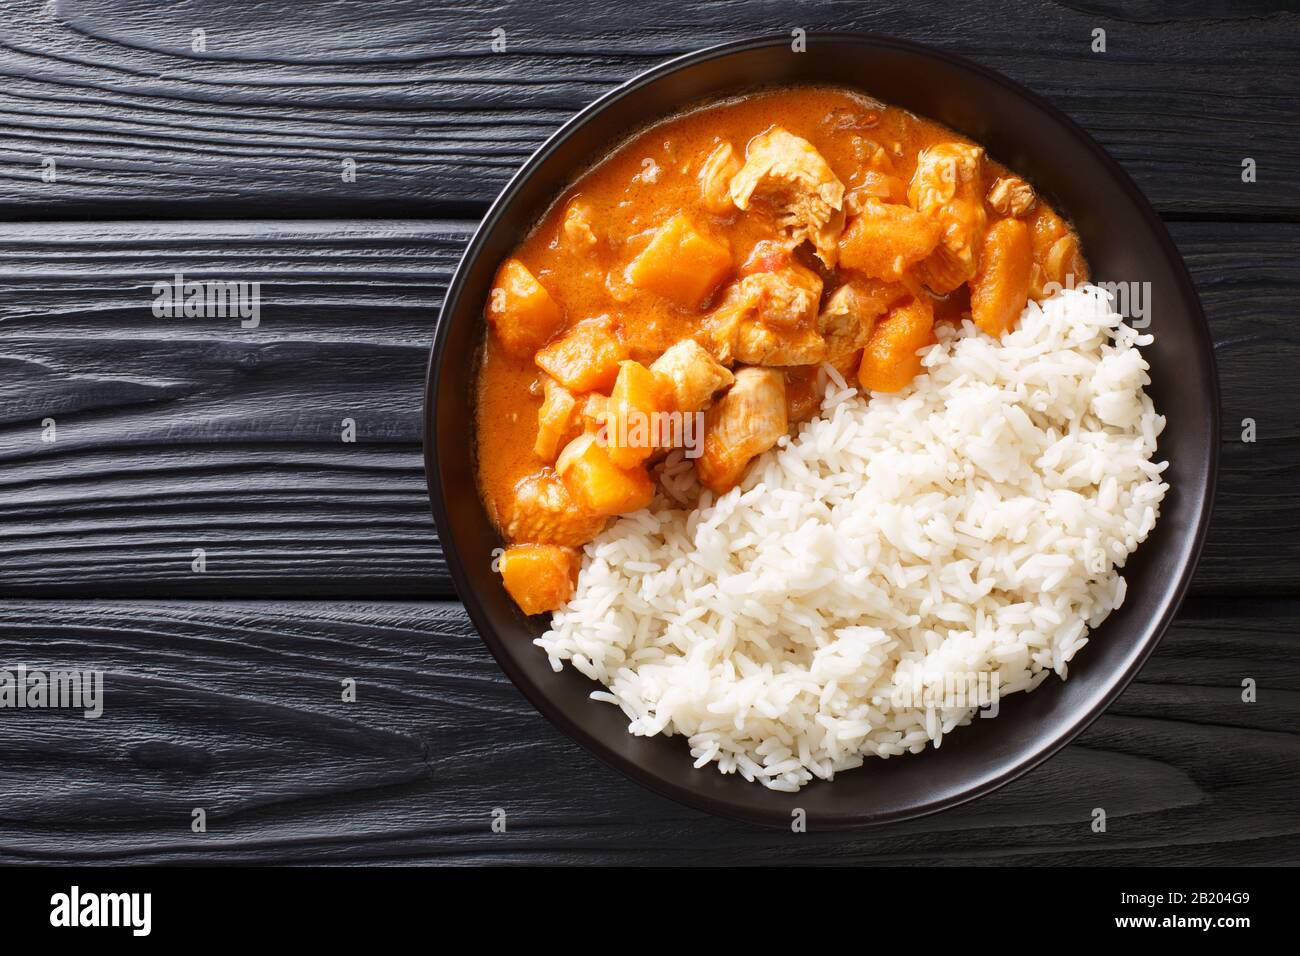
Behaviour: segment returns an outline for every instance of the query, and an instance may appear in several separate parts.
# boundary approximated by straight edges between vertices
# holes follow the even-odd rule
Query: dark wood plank
[[[207,215],[460,215],[491,198],[527,155],[577,109],[653,63],[712,43],[801,29],[880,31],[971,56],[1038,91],[1082,123],[1124,164],[1162,211],[1180,216],[1300,218],[1300,135],[1293,108],[1300,20],[1290,5],[1270,1],[1189,6],[1021,1],[985,6],[834,2],[796,8],[778,0],[685,5],[662,0],[598,7],[577,0],[504,6],[479,0],[451,5],[392,0],[314,5],[309,16],[286,15],[283,5],[220,0],[178,5],[141,0],[5,0],[0,10],[0,214],[30,217]],[[1258,183],[1242,184],[1239,163],[1247,155],[1259,163]],[[56,160],[58,181],[45,184],[40,175],[44,158]],[[1106,30],[1107,52],[1092,53],[1093,29]],[[492,30],[505,29],[506,52],[491,51]],[[342,181],[344,159],[357,162],[356,182]],[[205,30],[205,50],[192,49],[195,29]]]
[[[428,508],[420,451],[422,387],[426,358],[443,290],[472,225],[464,222],[344,222],[40,224],[0,226],[0,588],[6,595],[416,597],[453,595]],[[1211,540],[1195,584],[1196,593],[1300,594],[1300,489],[1289,478],[1300,465],[1300,440],[1291,411],[1300,401],[1300,382],[1290,372],[1300,361],[1292,304],[1300,293],[1299,226],[1175,223],[1171,228],[1196,279],[1215,335],[1224,397],[1223,470]],[[152,284],[179,271],[190,277],[262,281],[262,321],[257,329],[241,329],[236,319],[159,319],[152,316]],[[1245,418],[1256,420],[1257,442],[1240,441]],[[356,421],[357,442],[341,441],[343,419]],[[207,551],[207,572],[192,571],[193,549]],[[57,442],[41,442],[45,418],[55,419]]]
[[[1294,410],[1300,406],[1300,336],[1293,320],[1283,319],[1300,274],[1292,264],[1300,244],[1300,227],[1174,223],[1169,227],[1190,271],[1210,323],[1220,381],[1222,432],[1219,483],[1209,537],[1193,585],[1196,594],[1300,595],[1300,481],[1300,428]],[[1252,422],[1255,441],[1243,441]]]
[[[420,455],[424,373],[441,295],[471,226],[462,222],[288,223],[254,224],[219,223],[8,226],[0,230],[0,480],[0,588],[5,592],[101,593],[106,595],[249,594],[408,596],[451,594],[428,504]],[[151,286],[179,271],[189,277],[263,281],[260,326],[244,330],[237,319],[155,319]],[[195,548],[206,550],[206,572],[191,569]],[[56,442],[41,441],[47,417],[55,420]],[[343,442],[344,420],[355,421],[356,442]]]
[[[1300,667],[1294,654],[1300,602],[1199,600],[1190,603],[1138,680],[1081,739],[1020,781],[969,806],[910,823],[859,832],[795,834],[732,823],[677,806],[630,783],[553,730],[505,679],[471,630],[459,604],[360,603],[13,601],[0,603],[0,660],[11,666],[97,668],[105,671],[105,713],[95,721],[53,711],[0,712],[0,862],[335,862],[870,863],[1279,863],[1300,861],[1300,810],[1293,796],[1300,781]],[[1258,703],[1241,703],[1239,685],[1246,676],[1259,681]],[[207,833],[191,832],[191,812],[201,806],[207,812]],[[1108,832],[1091,832],[1091,811],[1106,808]],[[357,702],[341,702],[341,679],[357,681]],[[489,830],[494,807],[507,812],[506,834]]]

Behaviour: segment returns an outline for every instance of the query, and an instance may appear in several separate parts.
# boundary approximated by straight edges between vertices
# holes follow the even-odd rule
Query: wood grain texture
[[[31,596],[421,597],[453,595],[431,521],[420,458],[422,382],[442,291],[473,225],[450,221],[277,222],[33,224],[0,227],[0,593]],[[1199,287],[1215,338],[1224,397],[1223,467],[1210,543],[1194,585],[1197,594],[1300,594],[1300,487],[1286,478],[1300,468],[1300,432],[1293,411],[1300,402],[1300,338],[1294,329],[1294,301],[1300,296],[1299,225],[1174,223],[1171,228]],[[260,327],[242,330],[235,319],[155,319],[152,285],[178,271],[190,278],[241,279],[263,283]],[[1257,441],[1243,444],[1241,422],[1255,419]],[[207,551],[206,573],[191,570],[194,548]],[[357,442],[340,440],[346,418],[356,421]],[[55,420],[57,441],[42,442],[44,419]]]
[[[798,835],[720,820],[663,800],[606,768],[544,722],[507,681],[474,635],[459,605],[446,602],[0,602],[0,662],[105,670],[105,713],[95,721],[57,711],[0,712],[0,861],[187,862],[596,862],[625,864],[746,863],[1277,863],[1300,861],[1300,736],[1300,663],[1293,652],[1300,602],[1192,601],[1134,684],[1081,739],[1024,778],[981,801],[936,816],[881,829]],[[1258,680],[1258,702],[1240,701],[1242,678]],[[1090,831],[1094,807],[1107,810],[1107,833]],[[506,834],[489,830],[494,807],[507,812]],[[206,810],[208,832],[191,832],[191,811]],[[357,681],[356,703],[340,701],[343,678]]]
[[[263,224],[48,225],[0,227],[0,518],[0,588],[12,594],[54,586],[57,593],[368,595],[451,595],[430,513],[420,457],[424,373],[441,295],[471,227],[464,223],[281,223]],[[261,325],[242,330],[237,319],[156,319],[151,285],[179,271],[191,279],[224,278],[262,282]],[[206,573],[191,571],[194,548],[207,551]],[[55,443],[41,442],[46,418],[55,421]],[[356,443],[343,442],[343,422],[355,421]]]
[[[0,663],[106,671],[106,714],[94,721],[69,712],[0,711],[0,863],[713,863],[1272,864],[1300,862],[1300,661],[1295,650],[1300,618],[1300,337],[1293,327],[1300,280],[1300,128],[1295,117],[1300,17],[1292,1],[1012,0],[991,9],[970,4],[655,0],[623,5],[347,0],[305,7],[234,0],[0,0],[0,221],[0,263]],[[446,283],[483,207],[528,154],[579,107],[662,59],[715,43],[798,28],[876,30],[964,54],[1025,84],[1082,123],[1129,171],[1170,224],[1210,316],[1223,392],[1222,466],[1215,518],[1190,600],[1140,677],[1078,741],[1021,780],[969,806],[886,829],[798,835],[721,821],[662,800],[606,768],[536,715],[489,657],[453,596],[428,508],[420,452],[422,385],[428,347]],[[154,318],[152,285],[174,275],[262,282],[262,322]],[[1241,183],[1240,161],[1257,160],[1258,183]],[[1243,679],[1259,682],[1258,703],[1241,702]],[[507,833],[490,832],[493,808],[508,812]],[[1107,53],[1090,52],[1093,29],[1106,29]],[[1089,827],[1096,806],[1109,816],[1105,835]],[[209,831],[191,832],[192,810],[202,807]],[[507,52],[489,49],[495,27],[506,30]],[[357,681],[357,702],[341,701],[343,680]],[[58,440],[42,442],[43,419],[55,419]],[[341,441],[343,420],[356,422],[356,442]],[[193,549],[206,551],[206,571],[192,571]],[[55,161],[56,182],[42,182],[42,161]]]
[[[1300,134],[1294,111],[1300,19],[1292,4],[1265,0],[1232,4],[1164,5],[1016,0],[991,10],[978,4],[856,3],[849,0],[793,6],[783,0],[732,0],[700,5],[667,0],[603,6],[572,0],[536,5],[471,2],[437,6],[415,0],[374,0],[312,5],[310,16],[286,15],[283,4],[212,0],[160,4],[146,0],[3,0],[0,11],[0,215],[30,217],[345,215],[443,216],[468,214],[490,199],[524,158],[578,108],[654,63],[713,43],[803,29],[873,30],[965,54],[1032,88],[1079,121],[1115,155],[1162,212],[1183,216],[1297,220],[1300,216]],[[1257,160],[1259,181],[1249,186],[1239,180],[1244,156]],[[1093,29],[1106,30],[1106,53],[1092,53]],[[492,30],[505,29],[506,52],[491,52]],[[57,163],[56,183],[41,181],[42,161]],[[343,160],[357,163],[356,182],[343,182]],[[194,30],[204,30],[204,50],[194,50]]]

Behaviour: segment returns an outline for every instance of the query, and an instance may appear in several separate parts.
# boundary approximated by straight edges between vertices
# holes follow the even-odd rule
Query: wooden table
[[[97,721],[58,711],[0,713],[0,861],[184,862],[1025,863],[1278,863],[1300,859],[1300,653],[1300,420],[1300,126],[1300,19],[1277,4],[1203,4],[1009,2],[988,9],[934,2],[798,5],[780,2],[496,5],[387,0],[323,5],[229,0],[3,0],[0,34],[0,663],[106,671],[107,712]],[[1224,396],[1223,464],[1214,525],[1189,601],[1140,678],[1075,744],[1010,787],[958,810],[885,829],[796,835],[717,820],[642,791],[553,730],[503,677],[469,625],[447,575],[426,498],[420,447],[423,368],[444,286],[484,206],[529,153],[579,106],[650,65],[705,44],[794,28],[879,30],[967,55],[1026,84],[1078,120],[1123,163],[1165,217],[1196,281],[1213,329]],[[154,318],[151,287],[175,274],[262,282],[262,321]],[[1258,681],[1258,702],[1241,702],[1243,679]],[[1089,827],[1096,806],[1108,811],[1107,833]],[[493,809],[507,810],[507,832],[491,832]],[[1242,159],[1255,160],[1257,181],[1242,182]],[[206,832],[193,832],[194,808],[206,811]]]

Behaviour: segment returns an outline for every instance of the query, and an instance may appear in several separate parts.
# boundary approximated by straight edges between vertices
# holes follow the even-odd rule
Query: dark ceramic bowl
[[[546,717],[602,760],[663,795],[710,812],[766,824],[789,825],[793,808],[804,808],[813,827],[893,822],[945,809],[994,790],[1051,756],[1090,724],[1134,678],[1174,615],[1194,570],[1210,514],[1217,462],[1218,392],[1208,327],[1184,267],[1162,223],[1128,176],[1086,133],[1042,99],[988,69],[947,53],[879,36],[809,35],[806,53],[792,52],[788,36],[735,43],[676,58],[641,75],[581,111],[544,144],[505,188],[477,230],[448,289],[431,355],[427,391],[425,454],[432,504],[446,558],[457,588],[483,640],[514,683]],[[1072,663],[1067,683],[1051,678],[1035,692],[1004,699],[998,719],[978,720],[947,737],[941,749],[880,761],[785,795],[710,768],[694,770],[684,737],[630,737],[622,711],[587,698],[597,686],[569,668],[557,675],[532,641],[546,625],[517,611],[491,567],[493,549],[502,546],[477,495],[471,452],[473,445],[472,395],[477,351],[484,333],[483,307],[496,267],[577,173],[635,130],[691,103],[756,88],[799,83],[846,85],[945,124],[984,145],[990,155],[1027,178],[1075,223],[1097,280],[1150,282],[1154,344],[1143,350],[1152,366],[1150,395],[1169,420],[1158,453],[1169,460],[1167,495],[1158,527],[1125,568],[1129,596]]]

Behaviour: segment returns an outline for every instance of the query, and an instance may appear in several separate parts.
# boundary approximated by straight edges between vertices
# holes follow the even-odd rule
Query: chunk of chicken
[[[696,464],[698,477],[705,486],[720,495],[739,483],[752,459],[773,446],[788,430],[784,374],[778,370],[765,368],[742,368],[735,373],[735,382],[727,392],[706,414],[703,452]]]
[[[693,339],[685,339],[672,346],[650,365],[650,370],[659,375],[670,384],[674,405],[677,411],[687,413],[698,411],[707,407],[718,390],[730,386],[734,380],[733,374]]]
[[[748,210],[755,199],[775,210],[781,227],[797,242],[809,241],[824,264],[832,268],[838,259],[838,242],[844,221],[843,210],[844,186],[821,154],[806,140],[777,126],[755,137],[747,145],[745,163],[729,184],[731,199],[739,209]]]
[[[1006,217],[1021,217],[1031,210],[1036,202],[1035,192],[1029,184],[1018,177],[1009,175],[998,178],[990,188],[986,198],[987,205],[1000,215]]]
[[[715,215],[724,215],[733,211],[735,207],[730,194],[730,182],[743,167],[731,143],[723,141],[705,158],[698,175],[704,209]]]
[[[519,480],[504,504],[500,524],[503,534],[511,543],[530,543],[580,547],[600,534],[607,521],[605,516],[595,514],[582,507],[574,498],[556,473],[549,469]]]
[[[812,364],[822,361],[825,355],[825,344],[817,330],[815,321],[823,283],[815,272],[788,260],[782,268],[746,275],[731,287],[720,306],[709,318],[720,361],[727,363],[738,361],[749,365],[782,366]]]
[[[877,317],[886,313],[891,305],[909,294],[905,287],[898,284],[855,278],[841,286],[830,296],[818,317],[817,329],[826,342],[826,361],[847,377],[849,370],[855,367],[856,353],[866,345]]]
[[[565,210],[561,226],[561,241],[565,248],[575,253],[590,253],[597,245],[598,239],[592,225],[593,215],[589,205],[579,199],[573,199]]]
[[[739,323],[735,337],[734,354],[739,361],[749,364],[771,367],[782,367],[817,364],[826,359],[826,342],[814,327],[803,327],[788,331],[779,331],[759,322],[747,321]]]
[[[919,153],[915,171],[908,189],[908,200],[912,207],[940,227],[939,246],[920,264],[921,279],[936,293],[946,294],[970,279],[978,267],[978,254],[986,223],[986,215],[981,194],[981,164],[984,152],[981,147],[948,141],[931,147]]]
[[[793,329],[809,324],[816,313],[823,286],[821,278],[810,269],[791,263],[782,269],[745,276],[739,284],[742,293],[752,304],[756,320],[773,329]]]
[[[577,417],[578,403],[573,393],[548,376],[543,383],[543,402],[538,413],[538,430],[534,447],[535,454],[548,463],[554,462],[560,448],[582,429]]]

